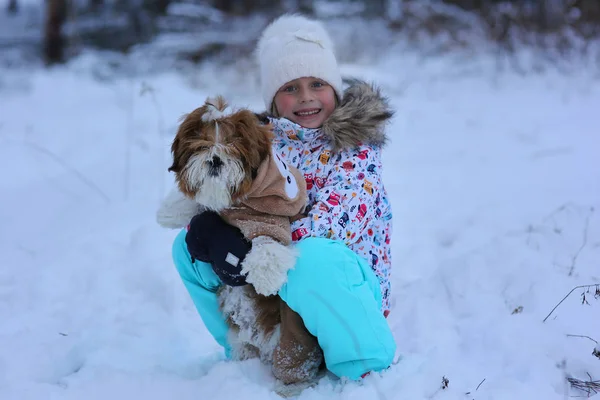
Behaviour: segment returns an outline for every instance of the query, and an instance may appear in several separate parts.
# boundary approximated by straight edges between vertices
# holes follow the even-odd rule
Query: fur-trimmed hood
[[[394,113],[389,105],[388,99],[382,95],[380,89],[371,84],[358,80],[352,80],[349,87],[345,90],[340,104],[326,121],[321,129],[323,133],[329,140],[334,151],[352,148],[362,143],[382,147],[387,143],[387,136],[385,132],[385,125],[392,117]]]
[[[387,136],[385,132],[385,125],[392,117],[394,113],[391,108],[387,98],[382,95],[380,89],[374,85],[357,79],[347,80],[350,86],[344,90],[343,96],[339,104],[320,129],[329,142],[333,151],[351,149],[361,144],[382,147],[387,143]]]

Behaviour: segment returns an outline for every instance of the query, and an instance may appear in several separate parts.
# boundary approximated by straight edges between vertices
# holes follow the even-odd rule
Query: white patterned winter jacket
[[[307,184],[308,202],[307,216],[294,222],[292,226],[292,240],[298,241],[308,237],[325,237],[342,241],[355,252],[366,259],[379,278],[383,301],[383,311],[386,316],[389,312],[391,255],[390,240],[392,232],[392,212],[382,180],[381,150],[387,140],[383,129],[386,121],[392,116],[386,101],[376,89],[366,83],[355,81],[344,93],[341,103],[320,129],[307,129],[286,119],[269,118],[274,128],[274,149],[283,159],[303,173]]]

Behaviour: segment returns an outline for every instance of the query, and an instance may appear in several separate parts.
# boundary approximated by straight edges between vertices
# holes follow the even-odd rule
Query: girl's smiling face
[[[281,87],[277,92],[274,99],[274,103],[276,110],[278,116],[285,118],[306,128],[320,128],[336,107],[336,100],[335,93],[332,87],[324,81],[320,79],[312,77],[303,77],[288,82]]]

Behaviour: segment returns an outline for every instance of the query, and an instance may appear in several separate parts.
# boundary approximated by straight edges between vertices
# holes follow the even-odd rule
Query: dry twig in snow
[[[596,283],[597,284],[583,285],[577,286],[575,287],[568,293],[564,297],[550,312],[543,320],[543,322],[547,322],[546,321],[551,315],[560,305],[565,300],[568,298],[571,293],[578,289],[596,287],[596,293],[600,293],[600,284]]]
[[[568,377],[567,380],[570,383],[571,387],[586,393],[588,397],[596,394],[600,392],[600,380],[593,381],[591,376],[588,372],[589,381],[584,381],[576,379],[577,378]]]

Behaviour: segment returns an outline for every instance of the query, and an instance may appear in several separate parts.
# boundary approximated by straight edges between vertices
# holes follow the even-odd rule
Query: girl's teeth
[[[312,115],[317,113],[321,110],[313,110],[315,111],[305,112],[298,112],[297,115],[302,116]]]

